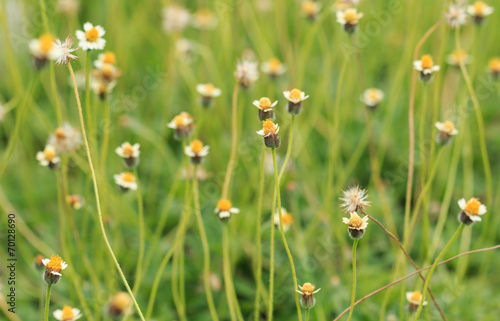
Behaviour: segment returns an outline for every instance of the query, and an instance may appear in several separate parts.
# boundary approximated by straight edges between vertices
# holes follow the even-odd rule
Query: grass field
[[[81,320],[335,320],[356,300],[371,295],[341,316],[338,320],[498,320],[500,312],[499,242],[500,174],[500,59],[499,12],[498,1],[488,1],[495,11],[487,15],[489,6],[478,4],[450,16],[449,0],[336,1],[235,0],[195,1],[0,0],[0,11],[0,209],[1,215],[0,320],[74,320],[78,313],[63,306],[80,309]],[[279,131],[268,121],[262,124],[254,101],[264,107],[269,97]],[[356,186],[368,191],[367,204],[355,197],[345,200],[344,192]],[[275,76],[267,75],[263,63],[279,58],[284,69]],[[383,100],[372,91],[373,104],[359,98],[368,87],[383,91]],[[53,41],[75,37],[71,53]],[[298,103],[288,102],[302,91],[308,98]],[[417,270],[427,268],[387,288],[383,287]],[[369,223],[367,227],[349,215],[352,210]],[[306,283],[316,285],[315,306]],[[197,139],[210,146],[207,156],[203,154]],[[41,262],[58,254],[68,265],[66,270],[56,258]],[[414,296],[413,304],[406,299],[409,291],[421,291]],[[134,147],[123,143],[140,144],[140,155],[133,153]],[[468,55],[450,56],[458,48]],[[434,264],[465,253],[440,266]],[[362,238],[353,240],[350,235],[364,233]],[[217,88],[197,87],[208,82]],[[273,149],[279,135],[282,145]],[[280,71],[276,59],[270,65]],[[435,123],[449,121],[438,129]]]

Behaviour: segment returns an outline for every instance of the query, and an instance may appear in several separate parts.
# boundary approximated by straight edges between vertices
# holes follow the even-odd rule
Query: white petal
[[[478,222],[481,221],[481,217],[477,215],[471,215],[467,216],[474,222]]]
[[[62,315],[63,317],[63,311],[60,309],[56,310],[55,310],[53,314],[54,318],[61,321],[62,319],[63,321]]]
[[[485,205],[483,203],[481,206],[480,204],[478,215],[484,215],[487,211],[487,209]]]
[[[349,224],[350,220],[347,218],[343,217],[342,219],[343,223],[348,224]]]
[[[466,205],[466,200],[463,198],[459,200],[458,203],[459,207],[463,210],[465,209]]]
[[[421,60],[418,60],[413,62],[414,68],[415,69],[418,71],[422,71],[423,70],[421,62]]]
[[[230,213],[236,214],[240,212],[241,211],[237,208],[233,207],[231,207],[229,211],[230,211]]]
[[[47,258],[46,258],[42,260],[42,262],[44,265],[44,266],[48,265],[46,264],[51,260]]]
[[[260,109],[260,105],[258,100],[254,100],[252,103],[254,106]]]
[[[93,24],[89,22],[86,22],[84,25],[84,31],[88,31],[92,29],[93,28]]]

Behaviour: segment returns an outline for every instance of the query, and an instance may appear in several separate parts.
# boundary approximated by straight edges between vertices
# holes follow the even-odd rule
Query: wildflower
[[[436,142],[441,145],[445,145],[449,144],[452,137],[453,136],[458,134],[458,130],[454,126],[453,122],[449,121],[446,121],[442,123],[441,122],[437,122],[436,121],[435,126],[438,130],[439,131],[436,137]]]
[[[62,275],[61,271],[67,268],[68,265],[57,255],[50,257],[50,259],[46,258],[42,260],[43,265],[45,265],[46,269],[43,276],[44,280],[48,285],[52,285],[58,283]]]
[[[495,80],[499,79],[500,75],[500,59],[499,57],[495,57],[491,59],[490,60],[488,65],[489,67],[489,72],[490,72],[493,79]]]
[[[171,122],[166,125],[175,130],[174,137],[178,140],[188,139],[192,134],[194,127],[193,118],[186,112],[181,112],[179,115],[175,116]]]
[[[423,301],[423,304],[422,301],[423,299],[422,295],[420,291],[415,291],[413,292],[406,292],[406,298],[409,304],[408,306],[408,310],[412,313],[416,311],[422,302],[423,306],[427,305],[427,301]]]
[[[459,221],[467,225],[477,222],[481,221],[480,215],[484,215],[487,211],[486,206],[480,202],[477,198],[472,198],[467,201],[463,198],[458,201],[458,204],[462,210],[458,217]]]
[[[266,97],[263,97],[259,100],[255,100],[253,101],[253,105],[257,107],[259,110],[258,116],[261,122],[267,119],[269,119],[274,120],[275,116],[274,114],[273,107],[275,107],[278,102],[278,101],[273,102],[272,103],[270,99]]]
[[[123,144],[115,149],[116,154],[122,158],[123,158],[124,164],[129,168],[131,168],[135,166],[139,163],[139,159],[140,151],[139,152],[140,144],[138,143],[134,143],[136,144],[132,145],[128,142],[124,142]]]
[[[181,38],[176,41],[175,47],[176,51],[176,55],[187,64],[191,63],[194,59],[194,53],[193,55],[195,44],[193,41],[187,39]]]
[[[95,69],[93,72],[96,80],[106,83],[110,83],[112,82],[117,78],[121,76],[121,72],[119,70],[114,64],[108,63],[98,63],[98,61],[96,61],[100,67],[100,68]]]
[[[283,228],[284,232],[287,232],[292,224],[293,222],[293,218],[291,214],[287,212],[288,211],[284,208],[282,208],[281,211],[282,212]],[[280,227],[279,211],[276,211],[275,215],[274,216],[274,224],[278,227]]]
[[[41,270],[45,269],[45,267],[43,263],[44,257],[40,254],[39,254],[35,257],[34,261],[34,265],[37,270]]]
[[[67,65],[70,61],[78,59],[78,57],[70,53],[78,49],[76,48],[71,48],[73,44],[74,38],[72,38],[69,34],[64,42],[61,42],[60,38],[55,40],[55,44],[58,51],[58,53],[56,63],[60,65],[63,64]]]
[[[351,33],[355,32],[358,26],[359,20],[363,17],[363,13],[358,13],[356,8],[350,8],[343,11],[337,11],[337,22],[341,24],[346,32]]]
[[[116,82],[114,81],[110,82],[106,82],[98,79],[93,78],[90,82],[90,86],[93,92],[98,96],[101,101],[104,101],[112,91],[115,86],[116,86]]]
[[[384,97],[384,93],[380,90],[375,88],[371,88],[364,91],[360,98],[363,103],[368,107],[375,109],[383,99]]]
[[[414,61],[413,66],[414,64],[414,69],[420,72],[420,79],[424,82],[431,80],[433,72],[436,72],[440,70],[440,68],[438,65],[434,65],[433,61],[432,56],[426,54],[421,57],[421,60]]]
[[[64,123],[61,127],[57,128],[54,133],[49,136],[48,144],[54,146],[58,154],[62,154],[69,153],[77,149],[82,144],[82,140],[81,133],[70,125],[69,123]]]
[[[343,223],[347,224],[348,226],[348,230],[349,234],[352,239],[360,239],[364,235],[366,227],[367,227],[368,223],[368,216],[364,216],[362,219],[356,212],[352,212],[351,214],[350,212],[350,218],[342,218]]]
[[[340,206],[344,208],[344,213],[349,213],[361,211],[364,211],[365,207],[370,206],[370,202],[365,200],[368,196],[368,195],[366,190],[362,189],[358,186],[349,187],[346,191],[343,191],[344,197],[339,199],[344,202]]]
[[[29,43],[29,48],[34,61],[34,64],[37,69],[41,69],[49,60],[57,60],[59,52],[54,42],[55,40],[54,36],[50,34],[44,34],[36,39],[32,39]]]
[[[225,199],[220,199],[215,210],[214,211],[219,217],[222,222],[226,221],[230,219],[232,214],[235,214],[239,213],[239,209],[232,206],[230,201]]]
[[[263,129],[256,132],[258,134],[264,137],[264,142],[266,146],[266,147],[273,148],[278,148],[280,145],[280,139],[278,135],[279,130],[279,126],[278,124],[274,124],[271,119],[266,119],[268,120],[263,121]]]
[[[55,310],[53,314],[55,319],[61,321],[74,321],[80,319],[82,316],[79,309],[75,308],[71,308],[70,306],[65,305],[61,311],[61,309]]]
[[[175,4],[173,4],[163,9],[163,29],[166,33],[181,32],[186,28],[190,21],[190,14],[185,8]]]
[[[252,84],[259,78],[258,67],[257,62],[253,62],[245,59],[238,61],[235,73],[235,77],[242,87],[247,88]]]
[[[102,68],[104,64],[109,64],[114,65],[116,62],[116,55],[111,51],[107,51],[103,53],[99,53],[98,58],[94,63],[95,68],[100,69]]]
[[[494,9],[482,1],[476,1],[473,5],[469,5],[467,8],[467,13],[473,17],[476,24],[479,25],[483,22],[483,19],[487,16],[491,15],[494,11]]]
[[[296,88],[295,88],[290,91],[284,91],[283,93],[284,97],[288,100],[287,109],[288,112],[293,115],[297,115],[301,113],[302,111],[302,102],[308,98],[309,98],[309,95],[306,96],[305,93],[300,90]]]
[[[185,147],[185,154],[190,157],[193,164],[197,164],[201,163],[202,159],[209,153],[209,146],[207,145],[204,146],[202,142],[199,140],[194,140],[190,145]]]
[[[213,99],[220,96],[222,92],[220,88],[215,87],[213,84],[209,83],[205,84],[198,84],[196,87],[197,92],[201,95],[201,105],[207,108],[211,106]]]
[[[301,287],[299,284],[299,290],[295,290],[302,295],[300,302],[301,306],[305,309],[310,309],[314,307],[316,302],[315,297],[314,299],[314,294],[320,291],[321,289],[314,290],[316,286],[311,284],[312,283],[304,283]]]
[[[85,203],[85,202],[82,196],[75,194],[73,195],[69,195],[67,196],[67,200],[68,204],[70,204],[73,209],[78,210],[82,208]]]
[[[111,298],[107,308],[107,312],[109,316],[113,319],[119,319],[123,317],[132,313],[132,306],[133,302],[130,296],[127,292],[119,292]]]
[[[280,60],[276,58],[273,58],[268,61],[261,64],[261,71],[266,74],[268,74],[271,78],[275,78],[285,73],[286,71],[286,67],[282,64]]]
[[[122,191],[135,190],[137,190],[138,185],[137,184],[136,179],[133,173],[129,172],[123,172],[119,174],[115,174],[114,177],[115,182],[119,187]]]
[[[470,54],[469,56],[466,52],[466,51],[461,49],[460,51],[454,50],[449,56],[448,54],[447,60],[448,64],[459,68],[460,67],[460,63],[462,63],[465,65],[470,64],[471,60]]]
[[[451,28],[457,28],[461,26],[461,25],[465,25],[467,21],[467,16],[465,7],[461,3],[458,3],[454,4],[450,4],[449,7],[449,11],[445,13],[445,17],[447,22]]]
[[[43,166],[47,166],[50,168],[54,170],[56,169],[61,160],[60,157],[57,156],[55,147],[51,145],[46,145],[43,151],[41,151],[36,154],[36,159],[41,163],[39,164]]]
[[[193,14],[192,21],[193,26],[198,29],[203,30],[211,30],[215,29],[218,23],[218,19],[214,13],[207,9],[201,9],[199,10]]]
[[[95,26],[90,22],[86,22],[83,27],[84,31],[78,30],[76,32],[76,36],[79,41],[79,47],[85,51],[90,50],[102,50],[106,44],[106,40],[102,38],[105,34],[105,30],[99,25]]]
[[[315,20],[321,8],[321,3],[314,1],[310,0],[306,0],[302,2],[302,11],[305,16],[309,19],[311,20]]]

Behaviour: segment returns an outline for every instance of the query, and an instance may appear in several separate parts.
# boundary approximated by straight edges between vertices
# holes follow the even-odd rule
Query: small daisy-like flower
[[[85,51],[90,50],[103,50],[106,43],[106,41],[103,37],[106,31],[99,25],[95,26],[90,22],[86,22],[83,27],[84,31],[78,30],[76,32],[76,36],[79,41],[79,47]]]
[[[103,81],[101,82],[107,83],[111,83],[117,78],[121,76],[121,72],[120,71],[114,64],[108,63],[98,63],[99,66],[100,64],[100,68],[95,69],[93,72],[96,80]]]
[[[93,92],[98,96],[101,101],[103,101],[111,94],[113,89],[116,85],[116,81],[107,82],[100,79],[93,78],[93,79],[89,80],[91,81],[90,86]]]
[[[277,106],[278,101],[273,102],[272,103],[270,99],[266,97],[263,97],[259,99],[261,100],[255,100],[253,101],[253,105],[257,107],[259,110],[258,116],[260,121],[265,121],[263,120],[269,119],[274,120],[275,116],[274,114],[273,107]]]
[[[138,185],[137,184],[136,179],[133,173],[129,172],[123,172],[119,174],[115,174],[114,177],[115,183],[119,186],[122,191],[135,190],[137,190]]]
[[[283,93],[284,97],[288,100],[287,109],[288,112],[293,115],[297,115],[301,113],[302,111],[302,102],[308,98],[309,98],[309,95],[305,95],[305,93],[300,90],[296,88],[295,88],[290,91],[284,91]]]
[[[245,88],[250,87],[259,77],[258,67],[258,63],[243,59],[244,60],[238,61],[235,73],[235,77],[238,82]]]
[[[70,307],[70,306],[65,305],[61,311],[61,309],[55,310],[53,314],[55,319],[61,321],[74,321],[79,319],[83,316],[82,315],[79,309]]]
[[[201,105],[207,108],[210,107],[213,101],[213,98],[219,97],[220,96],[222,92],[220,88],[215,87],[214,85],[210,83],[205,83],[207,84],[198,84],[196,87],[197,92],[201,95]]]
[[[348,226],[348,230],[349,234],[352,239],[359,239],[364,235],[366,227],[367,227],[368,223],[368,216],[364,216],[362,219],[356,212],[352,212],[351,214],[350,212],[350,218],[342,218],[343,223],[347,224]]]
[[[163,9],[163,30],[167,33],[180,32],[184,30],[188,25],[190,21],[190,13],[185,8],[175,4],[173,4]]]
[[[500,59],[499,57],[495,57],[491,59],[490,58],[488,65],[488,69],[493,79],[496,80],[500,78]]]
[[[211,11],[207,9],[201,9],[199,10],[193,14],[192,19],[192,25],[196,28],[202,30],[211,30],[215,29],[218,23],[218,19],[216,15]]]
[[[316,286],[310,283],[305,283],[301,286],[298,286],[300,290],[295,290],[302,295],[300,302],[301,306],[305,309],[310,309],[314,307],[316,302],[315,297],[314,299],[314,294],[320,291],[322,289],[319,289],[315,290]]]
[[[477,222],[481,221],[480,215],[484,215],[487,211],[486,206],[480,202],[477,198],[472,198],[467,201],[463,198],[458,201],[458,204],[462,210],[458,217],[459,221],[467,225]]]
[[[451,28],[457,28],[461,26],[461,25],[465,25],[467,21],[467,17],[466,10],[462,3],[458,3],[454,4],[450,4],[449,7],[449,11],[445,13],[445,17],[447,22]]]
[[[82,208],[84,206],[85,202],[82,196],[75,194],[73,195],[69,195],[67,196],[67,200],[68,204],[70,204],[73,209],[78,210]]]
[[[139,161],[140,150],[139,152],[140,144],[138,143],[134,143],[136,144],[132,145],[128,142],[124,142],[123,144],[115,149],[116,154],[122,158],[123,158],[124,162],[127,167],[131,168],[137,165]]]
[[[363,13],[358,13],[356,8],[350,8],[343,11],[337,11],[337,22],[341,24],[346,32],[351,33],[355,32],[358,26],[359,20],[363,17]]]
[[[406,292],[406,298],[409,304],[408,306],[408,310],[412,313],[416,311],[420,305],[422,303],[422,305],[427,305],[427,301],[423,301],[423,304],[422,302],[423,297],[420,291],[416,291],[412,292]]]
[[[460,51],[454,50],[451,54],[447,56],[447,63],[455,67],[459,68],[461,62],[465,65],[470,64],[471,60],[471,57],[467,53],[465,50],[461,49]]]
[[[281,211],[282,212],[283,228],[284,232],[287,232],[291,226],[293,222],[293,218],[291,214],[284,208],[282,208]],[[276,211],[275,215],[274,216],[274,224],[279,228],[280,226],[279,211]]]
[[[111,51],[107,51],[103,53],[99,53],[98,58],[94,63],[95,68],[100,69],[102,68],[104,64],[109,64],[114,65],[116,62],[116,55]]]
[[[111,298],[107,308],[107,312],[110,317],[114,319],[118,319],[132,313],[132,308],[133,302],[130,296],[127,292],[119,292]]]
[[[207,156],[209,152],[209,146],[207,145],[204,146],[202,142],[199,140],[194,140],[191,144],[185,147],[185,154],[190,157],[193,164],[198,164],[202,162],[203,157]]]
[[[81,134],[78,130],[74,128],[68,123],[64,123],[61,127],[57,128],[53,134],[49,137],[48,144],[54,146],[58,154],[62,154],[69,153],[77,149],[82,143],[82,139]]]
[[[232,214],[236,214],[240,212],[238,208],[232,207],[232,205],[230,201],[225,199],[220,199],[217,205],[217,206],[214,211],[219,217],[221,221],[226,221],[230,219]]]
[[[57,155],[55,147],[51,145],[46,145],[43,151],[41,151],[36,154],[36,158],[40,163],[40,165],[45,166],[46,166],[52,169],[56,169],[61,160]]]
[[[29,43],[29,48],[34,60],[35,68],[40,69],[46,64],[48,60],[57,60],[59,53],[59,51],[54,42],[55,40],[54,36],[50,34],[45,34],[36,39],[32,39]]]
[[[181,140],[188,139],[192,134],[194,127],[193,119],[189,113],[185,112],[181,112],[179,115],[175,116],[171,122],[166,125],[175,130],[174,135],[177,140]]]
[[[370,88],[366,90],[363,93],[360,98],[363,103],[368,107],[373,108],[373,109],[377,107],[383,99],[384,98],[384,94],[381,90],[374,88]]]
[[[365,200],[368,196],[368,195],[366,190],[362,189],[358,186],[354,186],[349,188],[345,191],[343,191],[344,197],[339,199],[344,202],[340,206],[344,208],[344,213],[350,213],[360,211],[364,211],[365,207],[370,206],[370,202]]]
[[[440,68],[438,65],[434,65],[433,61],[432,56],[426,54],[421,57],[421,59],[413,62],[414,68],[416,70],[420,72],[420,79],[424,82],[431,80],[433,72],[436,72],[440,70]]]
[[[446,121],[444,122],[437,122],[436,121],[435,126],[438,130],[439,131],[436,138],[436,142],[441,145],[446,145],[450,143],[452,136],[457,135],[458,131],[455,127],[452,121]]]
[[[321,9],[321,3],[314,1],[310,0],[306,0],[302,2],[302,11],[303,13],[307,18],[311,20],[315,20],[316,19],[318,14]]]
[[[278,135],[279,130],[279,126],[278,124],[274,124],[272,120],[270,119],[266,119],[268,120],[263,121],[263,129],[258,131],[257,130],[257,134],[263,136],[266,147],[271,148],[278,148],[280,145],[280,139]]]
[[[478,25],[482,23],[484,18],[487,16],[491,15],[494,11],[493,7],[488,6],[485,2],[481,1],[476,1],[473,5],[469,5],[467,8],[467,13],[473,17],[476,24],[478,24]]]
[[[67,65],[70,61],[78,59],[79,58],[71,53],[78,49],[79,48],[72,48],[73,43],[74,39],[69,34],[64,42],[63,43],[60,39],[56,39],[54,43],[58,51],[56,63],[60,65],[63,64]]]
[[[275,78],[285,73],[286,71],[286,67],[282,64],[280,60],[276,58],[273,58],[268,61],[261,64],[261,71],[266,74],[268,74],[271,78]]]
[[[41,261],[46,268],[43,278],[45,282],[50,285],[56,284],[60,279],[61,275],[62,277],[61,271],[67,268],[68,265],[58,255],[54,255],[50,259],[46,258]]]

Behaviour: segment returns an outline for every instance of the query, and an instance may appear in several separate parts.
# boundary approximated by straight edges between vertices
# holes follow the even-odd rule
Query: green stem
[[[356,253],[357,245],[359,241],[359,239],[355,239],[353,244],[352,255],[353,278],[352,290],[351,305],[347,321],[350,321],[351,319],[354,307],[356,288]]]
[[[134,284],[133,289],[134,294],[137,294],[138,289],[140,285],[142,276],[142,272],[143,260],[145,248],[145,233],[144,214],[144,210],[143,201],[139,178],[137,169],[134,169],[134,174],[136,178],[137,184],[137,198],[139,217],[139,237],[140,241],[139,246],[139,253],[138,257]]]
[[[86,50],[86,78],[85,85],[86,103],[86,107],[87,121],[89,130],[92,134],[93,128],[94,130],[93,125],[91,108],[90,99],[90,71],[91,67],[90,58],[90,50]]]
[[[436,268],[438,264],[453,242],[456,240],[464,228],[466,224],[461,223],[455,233],[445,247],[438,256],[434,262],[427,276],[422,292],[422,299],[419,306],[414,318],[414,321],[417,321],[423,306],[423,305],[427,291],[432,275]]]
[[[44,320],[47,321],[49,320],[49,313],[50,297],[52,285],[50,284],[49,283],[47,287],[46,298],[45,307]]]
[[[228,162],[226,173],[223,186],[222,193],[222,198],[227,200],[227,195],[228,193],[235,162],[236,157],[237,145],[237,100],[240,84],[240,82],[237,82],[234,89],[232,99],[232,140],[230,158]]]
[[[110,108],[109,95],[106,94],[105,98],[104,107],[104,119],[103,136],[101,150],[101,155],[100,164],[102,175],[106,176],[106,162],[109,144],[109,136],[111,120],[110,119]]]
[[[230,287],[232,277],[231,276],[230,266],[229,253],[229,232],[228,228],[225,224],[223,227],[223,269],[225,289],[230,315],[232,321],[236,320],[236,316],[234,310],[233,295],[232,297],[231,285]]]
[[[285,237],[283,222],[281,206],[281,202],[279,182],[277,165],[275,148],[272,148],[274,171],[276,190],[277,195],[278,209],[280,224],[280,230],[283,242],[290,262],[293,279],[294,285],[294,289],[298,289],[298,286],[295,268],[292,256]],[[298,292],[294,291],[295,295],[298,317],[299,321],[302,321],[302,318],[300,305],[299,296]],[[274,227],[271,228],[274,229]]]
[[[307,309],[306,312],[306,316],[305,321],[308,321],[309,319],[309,315],[310,309]]]
[[[255,300],[254,319],[255,321],[259,321],[260,309],[260,293],[261,289],[262,269],[262,255],[261,232],[261,225],[262,207],[264,188],[264,176],[265,154],[265,145],[263,144],[262,148],[260,170],[260,186],[258,204],[257,221],[256,225],[257,243],[257,260],[256,283],[257,287]],[[270,263],[273,264],[273,262]]]

